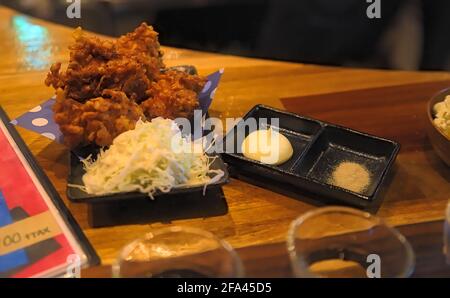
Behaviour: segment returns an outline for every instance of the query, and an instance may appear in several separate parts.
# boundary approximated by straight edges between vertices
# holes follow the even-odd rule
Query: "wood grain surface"
[[[225,72],[211,109],[211,115],[223,118],[243,116],[250,108],[259,103],[280,108],[285,108],[328,121],[399,140],[404,146],[397,162],[398,170],[383,204],[377,214],[393,225],[409,224],[443,219],[446,201],[450,198],[449,169],[443,166],[428,144],[420,121],[425,114],[427,96],[450,84],[450,74],[442,72],[410,72],[344,68],[288,63],[231,56],[164,47],[167,66],[187,64],[195,65],[201,74],[208,74],[220,68],[225,68]],[[318,207],[301,195],[296,199],[233,179],[223,189],[229,208],[229,213],[221,216],[176,221],[168,223],[125,225],[103,228],[91,228],[88,224],[87,207],[82,204],[75,204],[68,202],[65,195],[68,170],[68,149],[32,132],[19,128],[19,132],[62,197],[100,256],[104,264],[110,264],[125,244],[153,229],[169,225],[183,225],[204,228],[227,240],[235,247],[241,247],[279,242],[284,240],[290,222],[302,213]],[[44,86],[43,81],[50,64],[57,61],[67,62],[72,29],[27,17],[0,6],[0,103],[11,118],[17,117],[53,95],[53,90]],[[404,86],[399,89],[391,89],[395,86]]]

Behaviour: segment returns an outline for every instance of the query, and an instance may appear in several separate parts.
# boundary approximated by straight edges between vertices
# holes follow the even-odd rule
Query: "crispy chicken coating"
[[[152,82],[159,74],[160,68],[164,67],[162,60],[162,54],[159,49],[158,35],[151,27],[143,23],[133,32],[121,37],[116,41],[105,40],[92,36],[86,36],[79,27],[75,32],[74,36],[75,42],[70,47],[70,60],[66,72],[61,72],[61,63],[53,64],[45,81],[46,85],[66,90],[69,98],[82,102],[101,95],[104,89],[123,91],[131,99],[140,101],[146,98],[146,91]]]
[[[105,146],[110,145],[115,137],[124,132],[129,130],[134,129],[136,123],[139,119],[144,117],[142,110],[136,102],[130,100],[122,91],[104,90],[102,97],[93,98],[82,104],[68,97],[62,89],[58,89],[55,103],[53,109],[55,116],[55,120],[64,136],[64,141],[69,147],[73,147],[94,143],[100,146]]]
[[[159,76],[158,80],[152,83],[151,87],[147,92],[149,98],[141,104],[141,106],[147,118],[152,118],[160,116],[165,118],[174,119],[178,117],[183,117],[188,118],[192,116],[194,109],[199,108],[198,98],[198,94],[202,89],[206,81],[204,78],[177,71],[167,71]]]

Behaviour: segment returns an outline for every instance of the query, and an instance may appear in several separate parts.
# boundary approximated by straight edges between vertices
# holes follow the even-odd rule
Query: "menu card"
[[[97,256],[43,171],[38,165],[15,129],[2,109],[0,108],[0,248],[0,277],[30,277],[72,275],[87,265],[99,263]]]

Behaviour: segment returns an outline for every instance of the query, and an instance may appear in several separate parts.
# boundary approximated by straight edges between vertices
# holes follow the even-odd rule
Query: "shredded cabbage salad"
[[[201,144],[194,143],[190,137],[183,137],[179,128],[173,120],[157,117],[150,122],[138,121],[134,130],[124,132],[115,138],[112,145],[106,150],[101,150],[95,161],[91,155],[83,161],[86,172],[82,178],[84,184],[81,188],[88,193],[97,195],[113,193],[137,191],[148,194],[151,199],[157,191],[168,192],[175,187],[199,185],[204,185],[204,192],[207,185],[216,182],[224,175],[223,171],[209,169],[214,159],[206,155]]]

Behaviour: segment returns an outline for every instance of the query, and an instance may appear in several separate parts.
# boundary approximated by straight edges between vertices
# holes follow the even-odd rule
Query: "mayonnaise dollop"
[[[258,161],[262,163],[273,165],[279,165],[284,163],[292,157],[293,153],[293,147],[288,139],[277,131],[273,129],[263,129],[254,131],[245,138],[242,144],[241,149],[244,156],[250,159]]]

